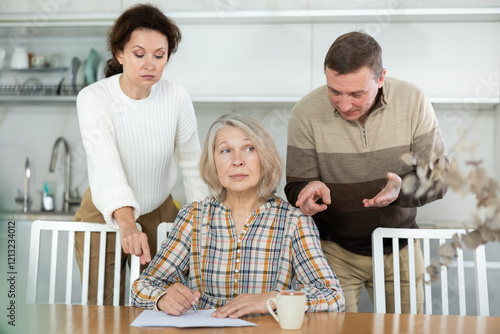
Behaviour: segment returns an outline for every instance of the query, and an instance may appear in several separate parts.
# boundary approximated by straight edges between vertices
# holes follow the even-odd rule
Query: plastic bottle
[[[54,211],[54,198],[51,194],[50,196],[49,186],[49,183],[47,182],[44,183],[44,188],[42,196],[42,211]]]

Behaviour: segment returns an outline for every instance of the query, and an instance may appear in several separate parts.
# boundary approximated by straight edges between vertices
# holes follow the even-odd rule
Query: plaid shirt
[[[169,286],[180,281],[173,265],[177,265],[188,278],[189,289],[200,291],[201,297],[198,304],[198,308],[218,308],[242,293],[253,294],[282,290],[301,290],[307,294],[307,312],[344,311],[344,296],[338,280],[322,252],[317,229],[311,217],[306,216],[281,198],[272,198],[253,212],[238,235],[229,209],[211,196],[200,202],[194,202],[183,207],[178,216],[171,232],[148,267],[134,283],[132,289],[133,305],[141,308],[156,309],[158,299],[167,292]]]

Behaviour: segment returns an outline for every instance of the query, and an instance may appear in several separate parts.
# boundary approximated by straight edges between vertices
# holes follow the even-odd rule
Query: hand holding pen
[[[174,315],[176,316],[181,315],[187,311],[192,308],[197,312],[196,306],[195,306],[201,296],[200,292],[196,290],[192,290],[187,287],[185,278],[179,268],[175,268],[177,274],[182,282],[184,277],[184,283],[174,283],[173,285],[169,286],[168,290],[159,298],[156,304],[157,309],[166,313],[170,315]]]
[[[177,274],[179,277],[183,285],[185,285],[187,288],[188,286],[186,279],[177,265],[175,265],[175,267]],[[197,312],[197,310],[196,305],[193,304],[192,306],[195,312],[196,314]]]

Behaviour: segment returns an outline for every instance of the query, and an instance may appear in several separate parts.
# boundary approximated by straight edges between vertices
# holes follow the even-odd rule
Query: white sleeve
[[[115,210],[124,207],[132,207],[135,220],[140,216],[140,208],[131,188],[129,187],[117,147],[113,123],[108,113],[114,108],[94,91],[87,89],[78,94],[77,107],[80,129],[85,150],[87,154],[89,181],[93,202],[96,207],[103,215],[106,222],[113,228],[118,229],[118,224],[112,216]]]
[[[184,90],[179,101],[179,107],[180,111],[178,121],[176,135],[176,149],[178,164],[181,169],[183,176],[183,180],[185,195],[187,203],[195,201],[200,201],[210,194],[207,186],[201,178],[198,167],[201,150],[198,134],[197,122],[195,117],[194,108],[187,92]]]

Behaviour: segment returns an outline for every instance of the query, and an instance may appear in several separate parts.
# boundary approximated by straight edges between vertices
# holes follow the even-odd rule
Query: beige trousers
[[[163,204],[155,210],[138,218],[137,222],[141,224],[142,230],[147,236],[152,258],[157,253],[157,226],[162,222],[173,222],[177,215],[178,211],[171,196],[169,196]],[[107,233],[104,293],[103,305],[112,305],[113,301],[113,287],[115,248],[115,233]],[[94,306],[97,302],[98,270],[99,262],[99,251],[100,233],[91,233],[89,285],[88,304]],[[88,189],[83,197],[81,205],[75,216],[75,221],[80,222],[92,222],[105,223],[103,215],[97,210],[92,201],[90,189]],[[84,236],[84,232],[75,233],[75,253],[82,278]],[[122,249],[122,262],[118,264],[121,268],[120,306],[124,303],[125,283],[125,272],[128,259]],[[141,271],[146,267],[141,266]]]
[[[360,298],[362,287],[365,286],[373,304],[373,272],[372,257],[360,255],[348,251],[332,241],[321,240],[322,248],[325,255],[330,265],[339,279],[341,287],[343,288],[346,308],[345,312],[358,312],[358,303]],[[399,251],[400,261],[401,303],[401,309],[402,313],[410,313],[409,291],[408,246]],[[394,292],[393,255],[392,253],[384,255],[385,288],[386,294],[386,313],[394,313]],[[415,258],[417,290],[417,313],[423,313],[423,289],[422,280],[425,268],[419,240],[415,240]]]

